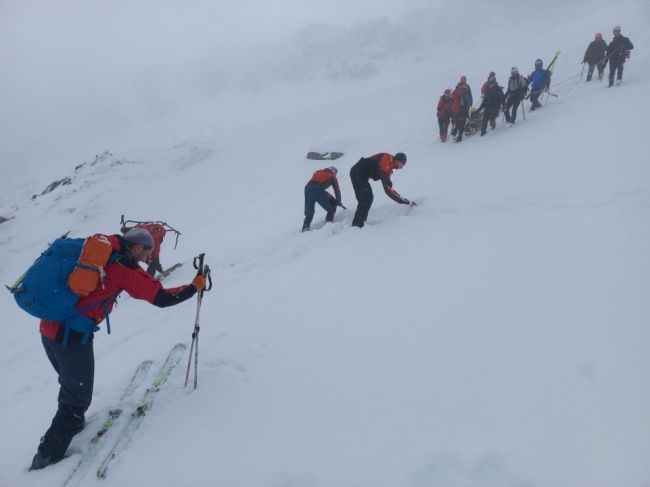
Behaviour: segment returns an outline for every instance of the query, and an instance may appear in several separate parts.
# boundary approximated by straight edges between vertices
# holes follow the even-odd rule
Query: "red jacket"
[[[91,307],[80,312],[81,314],[92,319],[97,325],[107,317],[105,312],[110,313],[120,292],[125,291],[134,298],[144,300],[159,307],[165,307],[178,304],[192,297],[196,292],[196,288],[192,284],[168,289],[163,288],[161,282],[154,279],[135,262],[128,251],[124,240],[121,236],[113,235],[107,237],[116,253],[116,261],[107,265],[103,284],[87,296],[80,299],[76,308]],[[57,322],[42,320],[40,324],[40,333],[47,338],[56,339],[61,324]],[[98,306],[90,306],[97,302]],[[105,305],[100,303],[106,300]]]
[[[439,100],[437,107],[437,115],[438,119],[446,119],[451,117],[451,97],[448,98],[442,95]]]

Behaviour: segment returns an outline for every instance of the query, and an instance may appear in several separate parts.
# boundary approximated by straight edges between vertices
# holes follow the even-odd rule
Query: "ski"
[[[145,360],[139,364],[128,384],[121,395],[117,406],[109,410],[108,415],[95,434],[91,439],[87,448],[82,454],[77,464],[66,479],[62,487],[70,487],[77,486],[85,476],[88,469],[97,456],[101,448],[105,436],[115,425],[118,421],[123,411],[124,404],[144,382],[148,374],[150,368],[153,362],[150,360]]]
[[[96,473],[98,479],[104,479],[107,475],[110,464],[116,457],[121,452],[126,448],[130,441],[134,432],[138,429],[146,413],[152,406],[154,396],[168,380],[176,366],[178,365],[187,346],[183,342],[175,345],[169,353],[164,363],[156,377],[133,412],[124,426],[111,449],[100,465]]]

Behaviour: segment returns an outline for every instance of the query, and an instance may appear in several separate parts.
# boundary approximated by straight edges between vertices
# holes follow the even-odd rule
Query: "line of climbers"
[[[524,99],[531,99],[530,112],[541,107],[540,96],[549,89],[551,82],[551,70],[545,69],[542,59],[536,59],[534,71],[527,77],[522,76],[516,66],[512,67],[505,92],[497,82],[495,71],[490,72],[481,89],[482,100],[477,110],[473,110],[473,98],[471,88],[468,84],[466,76],[461,76],[460,80],[453,91],[449,88],[444,91],[437,104],[437,113],[440,141],[444,143],[447,139],[450,125],[452,137],[458,142],[462,141],[463,135],[467,131],[468,121],[479,121],[479,116],[484,112],[480,124],[481,136],[486,134],[488,124],[495,130],[497,117],[503,112],[506,124],[511,125],[515,123],[518,109]],[[609,87],[613,86],[615,76],[619,85],[622,80],[623,65],[634,46],[627,37],[621,35],[621,27],[616,25],[613,29],[613,39],[609,45],[602,39],[602,34],[598,33],[587,49],[582,64],[587,63],[589,67],[587,81],[591,80],[594,68],[598,68],[599,80],[602,80],[606,63],[610,63]]]

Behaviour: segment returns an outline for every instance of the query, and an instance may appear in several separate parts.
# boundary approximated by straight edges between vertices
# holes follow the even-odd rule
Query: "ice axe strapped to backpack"
[[[19,307],[31,315],[44,320],[60,322],[65,328],[63,344],[66,345],[70,329],[83,334],[82,343],[87,343],[91,333],[100,330],[92,319],[82,315],[81,312],[102,305],[106,310],[110,301],[116,298],[116,294],[77,309],[79,299],[87,296],[104,283],[105,268],[113,261],[116,252],[111,243],[105,235],[97,234],[86,238],[78,238],[72,239],[64,237],[55,240],[17,281],[13,286],[8,288],[13,295]],[[110,323],[106,311],[107,331],[110,334]]]

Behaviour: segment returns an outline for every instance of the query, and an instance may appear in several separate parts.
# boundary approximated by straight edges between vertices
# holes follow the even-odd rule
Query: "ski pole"
[[[580,75],[579,82],[581,82],[584,72],[585,66],[585,61],[582,62],[583,67],[582,65],[582,70]]]
[[[197,299],[197,309],[190,350],[184,387],[187,387],[188,383],[192,360],[192,355],[194,352],[194,381],[193,388],[196,389],[198,385],[198,357],[200,322],[200,314],[203,296],[203,292],[212,290],[212,282],[209,267],[203,263],[205,254],[201,253],[199,256],[194,258],[193,264],[195,269],[197,269],[197,275],[205,275],[207,282],[206,288],[198,292]]]

